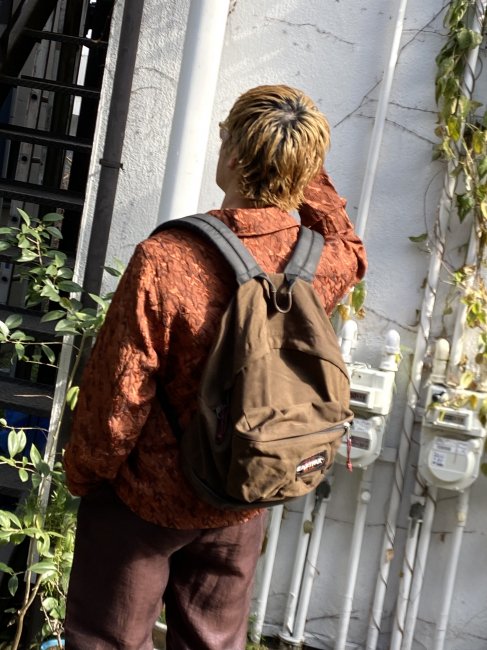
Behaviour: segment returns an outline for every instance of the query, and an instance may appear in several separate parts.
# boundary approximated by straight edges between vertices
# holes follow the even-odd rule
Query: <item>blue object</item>
[[[51,648],[59,648],[58,640],[56,639],[50,639],[48,640],[43,642],[40,647],[40,650],[47,650]],[[65,644],[64,639],[62,639],[61,642],[61,647],[64,648]]]
[[[3,409],[2,415],[10,427],[17,429],[25,428],[27,443],[23,454],[29,457],[30,448],[33,443],[42,455],[44,451],[47,439],[47,431],[49,427],[49,418],[36,416],[11,409]],[[0,454],[8,455],[8,435],[10,432],[10,428],[0,429]]]

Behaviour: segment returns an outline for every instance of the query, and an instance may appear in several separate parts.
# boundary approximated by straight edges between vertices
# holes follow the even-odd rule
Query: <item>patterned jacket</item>
[[[195,410],[198,385],[218,324],[234,290],[234,275],[216,249],[195,234],[175,229],[157,234],[138,245],[114,295],[107,317],[85,369],[69,442],[65,451],[65,466],[69,488],[75,495],[84,495],[106,481],[112,483],[120,498],[140,517],[162,526],[185,529],[214,528],[236,524],[250,519],[257,511],[225,511],[214,508],[197,498],[183,476],[179,462],[178,445],[155,394],[158,383],[163,386],[184,429]],[[365,274],[366,262],[364,249],[345,212],[345,201],[338,196],[324,171],[308,186],[305,203],[299,211],[302,224],[322,232],[326,242],[314,282],[326,310],[329,314],[338,301]],[[259,209],[228,209],[210,211],[238,234],[265,272],[280,272],[284,268],[298,237],[298,224],[295,218],[275,207]]]

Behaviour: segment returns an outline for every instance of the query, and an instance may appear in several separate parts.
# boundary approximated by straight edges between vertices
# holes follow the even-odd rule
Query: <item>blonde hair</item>
[[[323,165],[325,154],[329,146],[329,123],[309,97],[299,90],[283,85],[266,85],[251,89],[238,98],[225,121],[220,125],[230,135],[224,146],[231,146],[236,152],[240,177],[240,191],[242,196],[253,201],[256,207],[277,206],[284,210],[292,210],[302,203],[304,189],[317,174]]]

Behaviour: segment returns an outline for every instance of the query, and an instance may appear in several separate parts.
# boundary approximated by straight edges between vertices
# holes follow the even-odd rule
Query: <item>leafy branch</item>
[[[15,632],[11,650],[20,648],[25,616],[35,602],[39,602],[45,621],[41,633],[41,638],[52,637],[57,639],[60,648],[65,614],[65,603],[74,544],[77,501],[67,490],[62,463],[58,460],[48,464],[35,445],[28,445],[27,428],[17,429],[9,425],[5,418],[0,418],[0,428],[8,429],[8,455],[0,455],[0,464],[12,468],[27,487],[26,497],[14,512],[0,509],[0,544],[19,544],[30,539],[30,550],[26,569],[20,572],[5,563],[0,563],[0,571],[8,576],[8,590],[12,596],[17,594],[22,576],[24,585],[23,599],[18,608],[9,611]],[[57,367],[57,355],[53,348],[65,344],[72,345],[75,352],[73,365],[67,381],[65,405],[75,408],[79,388],[72,385],[85,344],[96,336],[103,322],[111,300],[111,293],[102,297],[89,293],[95,307],[85,307],[81,299],[83,288],[73,280],[73,270],[69,265],[67,255],[56,247],[62,238],[60,227],[64,216],[52,212],[40,218],[32,217],[20,209],[21,224],[17,227],[0,227],[0,251],[9,255],[15,265],[15,279],[25,284],[26,308],[40,308],[45,310],[40,322],[55,322],[54,334],[59,340],[40,340],[20,329],[23,322],[22,316],[13,313],[0,323],[0,345],[15,358],[24,362]],[[114,267],[105,269],[112,275],[118,278],[124,270],[118,262]],[[70,342],[66,343],[65,335],[70,335]],[[62,420],[62,413],[57,425],[58,430]]]
[[[487,291],[481,275],[487,241],[487,112],[480,101],[476,100],[473,94],[475,87],[473,73],[469,68],[469,54],[482,43],[485,24],[480,32],[470,29],[471,17],[477,8],[475,0],[451,0],[445,19],[445,25],[448,29],[448,36],[445,44],[436,58],[437,72],[435,83],[435,95],[438,107],[438,124],[434,133],[441,139],[435,150],[434,157],[449,162],[456,181],[456,189],[453,199],[460,222],[471,216],[475,238],[475,263],[470,262],[453,274],[453,281],[466,308],[466,327],[479,331],[478,340],[478,353],[475,359],[481,373],[487,359]]]

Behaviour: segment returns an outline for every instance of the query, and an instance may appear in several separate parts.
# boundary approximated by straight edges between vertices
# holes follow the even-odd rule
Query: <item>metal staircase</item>
[[[0,0],[0,226],[18,223],[17,207],[25,209],[28,213],[41,215],[47,212],[59,211],[64,217],[59,248],[73,258],[76,248],[87,180],[114,0]],[[16,367],[0,368],[0,408],[13,408],[38,415],[49,416],[55,373],[38,373],[33,380],[19,362]],[[21,313],[24,319],[24,329],[41,341],[52,334],[52,328],[39,322],[43,312],[24,309],[18,290],[14,290],[15,266],[7,254],[0,254],[0,320],[10,313]]]

